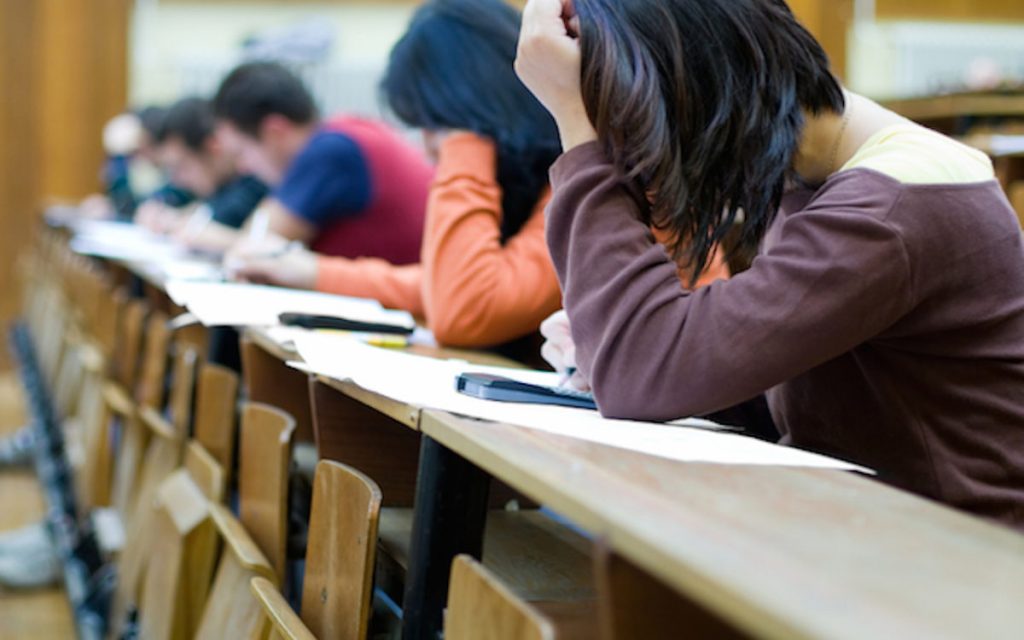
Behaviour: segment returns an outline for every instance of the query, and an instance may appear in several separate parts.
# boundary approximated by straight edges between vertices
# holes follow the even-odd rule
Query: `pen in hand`
[[[559,383],[559,387],[565,387],[577,371],[577,367],[568,367],[562,374]]]

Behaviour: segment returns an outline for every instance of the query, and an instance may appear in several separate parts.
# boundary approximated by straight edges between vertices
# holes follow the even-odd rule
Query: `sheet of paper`
[[[224,280],[224,273],[219,263],[201,259],[188,259],[177,261],[168,262],[158,265],[166,280],[201,281],[212,282]]]
[[[304,362],[304,370],[339,380],[349,380],[365,389],[414,406],[438,409],[475,418],[511,424],[681,461],[729,464],[788,466],[870,471],[851,464],[797,449],[769,444],[751,438],[715,431],[706,420],[688,420],[669,425],[604,419],[596,411],[550,406],[492,402],[460,394],[454,389],[457,375],[467,371],[495,373],[526,382],[541,384],[557,384],[557,376],[553,373],[473,366],[463,361],[433,359],[369,346],[353,340],[319,334],[295,336],[295,345]]]
[[[361,321],[394,324],[410,324],[414,321],[409,313],[385,309],[375,300],[352,298],[307,291],[233,283],[171,280],[167,283],[166,291],[176,304],[186,307],[204,326],[273,326],[279,324],[278,319],[282,313],[296,313],[332,316]]]
[[[201,280],[206,281],[223,279],[219,263],[209,258],[198,256],[168,239],[133,224],[104,221],[77,221],[74,226],[75,234],[70,247],[79,254],[132,263],[133,268],[147,271],[164,279]]]
[[[162,239],[143,236],[130,236],[119,235],[118,237],[80,236],[73,238],[70,243],[70,247],[75,253],[108,259],[150,263],[160,263],[186,259],[190,256],[185,249]]]

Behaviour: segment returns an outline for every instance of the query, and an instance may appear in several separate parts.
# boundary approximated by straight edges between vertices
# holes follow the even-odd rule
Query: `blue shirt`
[[[232,228],[241,228],[255,209],[265,197],[269,191],[265,185],[256,178],[249,176],[237,176],[222,186],[206,201],[213,211],[213,221]]]
[[[361,148],[351,137],[338,132],[321,130],[313,136],[307,145],[290,165],[281,184],[275,190],[274,197],[293,214],[321,229],[339,220],[358,216],[370,206],[372,198],[372,180],[368,162]]]

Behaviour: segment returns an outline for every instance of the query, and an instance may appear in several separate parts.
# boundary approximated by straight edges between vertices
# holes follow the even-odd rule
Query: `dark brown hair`
[[[430,0],[417,9],[407,32],[394,47],[382,85],[390,109],[408,126],[431,130],[466,129],[493,140],[497,149],[497,177],[502,190],[501,238],[503,243],[518,233],[529,219],[548,184],[548,170],[560,153],[558,130],[551,116],[516,76],[514,67],[521,17],[520,12],[503,0]]]
[[[778,208],[800,140],[806,111],[815,114],[827,111],[842,113],[846,106],[841,87],[831,72],[824,49],[796,19],[783,0],[574,0],[580,20],[582,56],[582,92],[587,111],[606,150],[637,197],[644,222],[668,231],[675,239],[675,258],[686,258],[697,275],[706,266],[712,251],[742,217],[736,251],[749,251],[759,245]]]

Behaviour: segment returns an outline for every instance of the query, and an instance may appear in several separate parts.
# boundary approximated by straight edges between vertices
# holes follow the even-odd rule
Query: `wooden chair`
[[[225,473],[230,487],[233,481],[235,444],[237,428],[237,401],[239,389],[239,377],[234,371],[218,365],[205,364],[201,367],[195,401],[196,409],[193,437],[218,461]]]
[[[240,451],[239,504],[239,519],[269,560],[276,576],[283,576],[286,564],[289,472],[291,461],[292,442],[296,428],[294,420],[290,415],[278,409],[265,405],[249,403],[243,411]]]
[[[82,470],[75,481],[80,503],[86,509],[110,505],[111,468],[113,463],[113,453],[110,448],[110,425],[113,415],[114,403],[122,400],[109,391],[109,369],[112,355],[116,350],[114,342],[120,315],[126,314],[127,300],[122,296],[111,296],[109,307],[100,306],[87,312],[98,314],[90,320],[87,315],[83,325],[89,350],[96,354],[94,361],[86,363],[89,375],[89,384],[85,390],[88,394],[81,424],[81,437],[83,448]],[[99,398],[95,396],[98,388]]]
[[[445,640],[556,640],[555,625],[539,611],[521,599],[481,564],[469,556],[461,555],[453,561],[445,623]]]
[[[254,579],[251,587],[262,607],[261,638],[328,638],[340,640],[360,640],[367,637],[371,609],[378,523],[382,496],[377,484],[358,471],[334,461],[321,461],[316,467],[303,591],[301,620],[292,610],[284,598],[270,582]]]
[[[302,618],[317,637],[357,640],[366,637],[371,609],[374,571],[382,494],[375,482],[355,469],[333,461],[321,461],[317,466],[314,482],[302,599]]]
[[[239,490],[240,518],[236,519],[227,509],[219,505],[212,507],[213,522],[224,545],[213,585],[195,636],[196,640],[219,640],[223,638],[255,638],[259,632],[259,604],[250,593],[249,586],[252,578],[261,577],[275,583],[284,572],[287,530],[287,483],[292,440],[295,430],[294,420],[282,411],[264,405],[250,404],[243,411],[241,434],[241,457]]]
[[[166,479],[157,492],[157,506],[153,522],[153,544],[145,574],[140,605],[139,625],[141,637],[150,640],[179,640],[193,637],[209,591],[219,538],[212,508],[223,500],[225,488],[224,475],[218,463],[196,441],[188,444],[184,466]]]
[[[191,419],[193,390],[195,384],[197,355],[192,349],[183,349],[176,355],[171,397],[166,418],[154,408],[146,406],[141,413],[140,420],[149,433],[147,450],[143,459],[138,489],[124,519],[125,530],[130,532],[117,565],[118,582],[111,610],[115,628],[125,618],[127,613],[138,601],[142,579],[153,544],[153,522],[156,506],[156,496],[161,484],[180,467]],[[226,401],[233,407],[233,398]]]
[[[223,545],[216,575],[195,636],[195,640],[220,640],[224,638],[257,638],[259,633],[259,604],[251,594],[248,587],[253,578],[261,577],[277,585],[277,578],[268,560],[239,521],[224,507],[218,505],[213,508],[214,522]]]
[[[261,640],[316,640],[317,638],[292,609],[284,597],[271,581],[257,577],[252,580],[250,587],[261,608],[261,619],[257,637]]]
[[[149,439],[149,431],[143,423],[141,415],[144,409],[159,411],[163,406],[168,358],[171,349],[172,331],[168,325],[168,317],[161,313],[154,311],[147,324],[144,356],[139,366],[138,382],[128,386],[108,386],[108,404],[120,427],[120,437],[114,469],[113,484],[111,488],[112,504],[119,514],[126,515],[134,499],[141,462]],[[132,395],[126,399],[123,394],[126,389],[133,389]],[[107,443],[112,450],[114,443]]]

